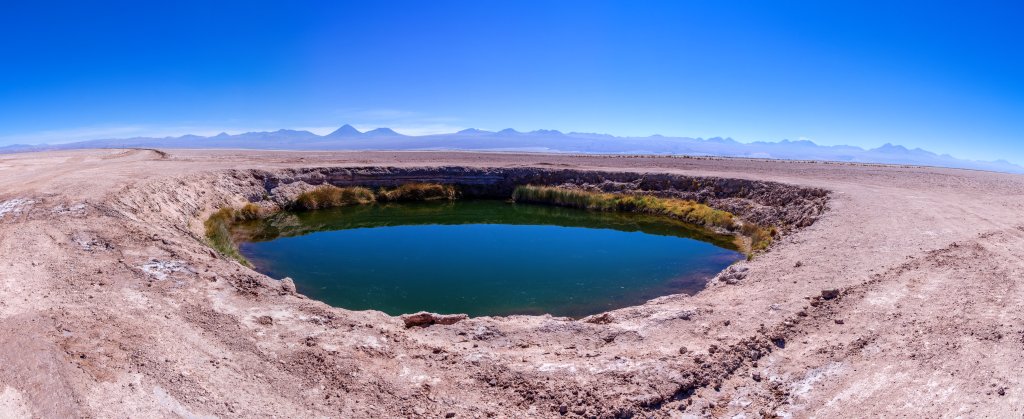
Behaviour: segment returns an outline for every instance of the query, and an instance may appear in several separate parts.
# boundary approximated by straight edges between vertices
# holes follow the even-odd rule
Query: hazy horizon
[[[523,129],[511,126],[497,128],[467,127],[440,129],[421,129],[405,127],[395,127],[380,125],[367,125],[343,123],[335,126],[295,127],[267,127],[243,129],[239,128],[220,129],[212,127],[198,127],[192,130],[173,129],[169,131],[164,129],[130,131],[126,129],[109,131],[111,135],[88,134],[83,136],[55,136],[51,134],[42,134],[38,137],[25,137],[25,142],[14,141],[9,143],[0,142],[0,147],[7,145],[59,145],[98,140],[142,138],[176,138],[190,136],[210,137],[222,134],[235,135],[250,133],[269,133],[279,131],[304,131],[321,136],[325,136],[346,125],[350,126],[363,133],[378,129],[390,129],[404,136],[415,137],[454,134],[467,130],[478,130],[496,133],[500,131],[510,129],[520,133],[528,133],[540,131],[556,131],[561,133],[592,134],[624,138],[662,137],[669,138],[690,138],[703,140],[720,138],[747,144],[762,142],[775,143],[789,141],[810,141],[822,146],[852,146],[867,149],[876,148],[886,145],[904,145],[891,141],[882,142],[873,145],[833,144],[822,144],[809,138],[745,139],[717,135],[706,137],[683,135],[675,135],[652,132],[648,134],[634,135],[627,135],[611,132],[585,131],[573,131],[550,127]],[[62,140],[47,141],[43,138],[66,138]],[[20,136],[12,136],[8,139],[16,139]],[[1,140],[8,137],[0,137]]]

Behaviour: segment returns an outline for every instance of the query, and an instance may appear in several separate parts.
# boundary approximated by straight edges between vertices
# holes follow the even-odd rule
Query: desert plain
[[[106,149],[0,155],[0,417],[337,417],[512,418],[535,417],[1020,417],[1024,412],[1024,187],[1024,176],[937,168],[744,159],[463,152],[309,152]],[[812,220],[798,220],[765,252],[729,268],[695,296],[673,295],[581,320],[544,316],[481,317],[408,329],[402,319],[374,311],[351,311],[317,302],[212,250],[203,239],[203,220],[218,208],[261,199],[260,191],[297,185],[266,184],[266,173],[294,174],[310,168],[439,168],[443,167],[652,174],[748,180],[828,191]]]

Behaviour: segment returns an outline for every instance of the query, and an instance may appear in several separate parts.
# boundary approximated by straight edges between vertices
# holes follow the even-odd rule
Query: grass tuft
[[[379,201],[386,202],[412,201],[449,200],[457,199],[457,190],[451,185],[420,183],[412,183],[389,189],[381,189],[377,193],[365,187],[338,187],[331,185],[322,185],[298,195],[289,207],[298,210],[316,210],[351,205],[371,204]],[[232,239],[231,228],[234,223],[255,220],[271,216],[270,212],[255,203],[248,203],[236,210],[230,207],[223,207],[211,215],[204,223],[206,237],[211,247],[223,255],[234,259],[247,266],[253,266],[239,252],[236,245]]]
[[[751,223],[741,222],[731,213],[713,208],[695,201],[640,195],[615,194],[547,186],[521,185],[513,191],[513,200],[517,202],[537,203],[600,211],[623,211],[665,216],[703,227],[734,232],[738,231],[741,236],[749,238],[749,247],[751,252],[766,249],[771,243],[777,233],[774,227],[766,228]]]
[[[237,221],[249,221],[264,218],[265,212],[263,208],[256,204],[252,203],[246,203],[243,207],[234,213],[234,219]]]
[[[381,189],[375,193],[370,189],[363,187],[338,187],[331,185],[323,185],[298,195],[293,202],[293,208],[301,210],[308,210],[323,209],[351,205],[368,204],[378,202],[396,202],[446,200],[456,199],[457,191],[454,186],[449,185],[422,183],[411,183],[388,189]]]
[[[744,223],[741,229],[741,233],[750,239],[750,247],[751,251],[758,251],[766,249],[772,242],[775,237],[778,233],[775,227],[766,228],[752,223]]]
[[[446,200],[453,200],[457,198],[457,191],[455,187],[450,185],[423,183],[411,183],[402,185],[392,189],[383,189],[378,192],[377,196],[378,200],[388,202],[417,201]]]
[[[236,260],[246,266],[251,266],[250,262],[241,255],[231,237],[230,228],[231,224],[239,220],[238,215],[231,207],[223,207],[208,218],[204,223],[206,236],[210,246],[223,255]]]
[[[526,185],[517,187],[513,194],[513,201],[539,203],[601,211],[623,211],[666,216],[693,224],[732,231],[737,228],[734,216],[728,212],[715,209],[693,201],[642,195],[629,195],[594,192],[556,187]]]
[[[324,209],[349,205],[373,203],[376,199],[373,192],[370,189],[362,187],[349,187],[341,188],[331,185],[321,185],[309,191],[301,193],[292,204],[296,209],[307,210]]]

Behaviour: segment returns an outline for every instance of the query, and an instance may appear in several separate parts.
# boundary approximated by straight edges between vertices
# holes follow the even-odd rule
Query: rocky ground
[[[1019,366],[1024,360],[1024,252],[1024,177],[962,170],[754,160],[484,153],[327,153],[149,150],[89,150],[0,156],[0,416],[21,417],[712,417],[1022,416],[1024,390]],[[695,297],[676,295],[581,320],[547,317],[474,318],[408,329],[401,319],[370,311],[356,312],[325,306],[211,251],[202,241],[202,219],[221,205],[269,199],[288,182],[267,182],[268,176],[311,183],[343,168],[384,166],[413,170],[454,167],[485,171],[532,168],[726,179],[728,184],[776,183],[825,194],[759,195],[702,197],[762,220],[775,220],[792,227],[767,253],[728,269]]]

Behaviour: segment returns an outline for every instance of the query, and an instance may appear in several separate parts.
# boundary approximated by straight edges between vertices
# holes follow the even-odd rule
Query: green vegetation
[[[252,203],[246,203],[242,208],[234,212],[234,219],[238,221],[249,221],[264,218],[265,212],[259,205]]]
[[[457,190],[451,185],[420,183],[411,183],[388,189],[382,188],[376,192],[366,187],[338,187],[331,185],[321,185],[298,195],[290,206],[297,210],[312,210],[385,202],[427,201],[436,200],[454,200],[457,196]],[[204,223],[207,240],[212,247],[223,255],[234,259],[247,266],[252,266],[239,252],[232,238],[231,227],[236,223],[261,219],[273,215],[259,205],[252,203],[248,203],[237,210],[229,207],[222,208],[210,216]]]
[[[514,189],[513,200],[517,202],[537,203],[600,211],[622,211],[664,216],[708,228],[734,232],[739,229],[742,236],[749,239],[748,249],[752,251],[763,250],[769,246],[774,235],[774,229],[768,229],[749,223],[744,223],[736,219],[734,215],[693,201],[644,195],[632,195],[594,192],[558,187],[523,185]]]
[[[514,188],[513,201],[608,212],[627,212],[667,217],[690,224],[706,228],[708,233],[720,234],[727,232],[735,237],[735,246],[750,253],[766,249],[777,234],[774,227],[765,228],[755,224],[738,220],[733,214],[693,201],[644,195],[615,194],[547,186],[522,185]],[[458,190],[452,185],[424,183],[411,183],[391,188],[382,188],[376,191],[363,187],[339,187],[331,185],[322,185],[299,194],[289,207],[296,210],[312,210],[377,203],[446,200],[455,200],[458,196]],[[248,203],[238,209],[222,208],[205,220],[206,236],[211,246],[222,254],[249,266],[249,262],[240,254],[232,238],[231,228],[236,223],[262,219],[273,215],[255,203]]]
[[[757,251],[766,249],[771,243],[774,238],[778,233],[775,227],[766,228],[750,223],[745,223],[740,230],[742,234],[750,239],[750,244],[749,246],[751,251]]]
[[[383,189],[378,192],[377,196],[380,201],[395,202],[420,201],[443,200],[454,200],[457,196],[457,192],[454,186],[440,184],[418,183],[411,183],[399,186],[393,189]]]
[[[263,213],[257,205],[249,203],[242,210],[236,211],[229,207],[222,208],[210,216],[204,223],[206,236],[210,246],[223,255],[234,259],[246,266],[252,266],[239,252],[231,236],[230,229],[231,224],[241,220],[248,219],[254,213]]]
[[[297,196],[292,205],[297,209],[306,210],[324,209],[356,204],[366,204],[375,202],[375,198],[374,194],[370,189],[362,187],[349,187],[341,188],[331,185],[322,185],[301,194]]]
[[[728,212],[714,209],[705,205],[692,201],[641,195],[630,195],[594,192],[556,187],[526,185],[517,187],[513,194],[513,200],[520,202],[542,203],[575,208],[604,211],[623,211],[666,216],[693,224],[732,231],[737,228],[734,216]]]
[[[292,205],[293,209],[308,210],[322,209],[379,202],[395,202],[445,200],[452,200],[456,198],[457,192],[453,186],[449,185],[421,183],[411,183],[389,189],[383,188],[376,192],[364,187],[338,187],[331,185],[323,185],[298,195]]]

